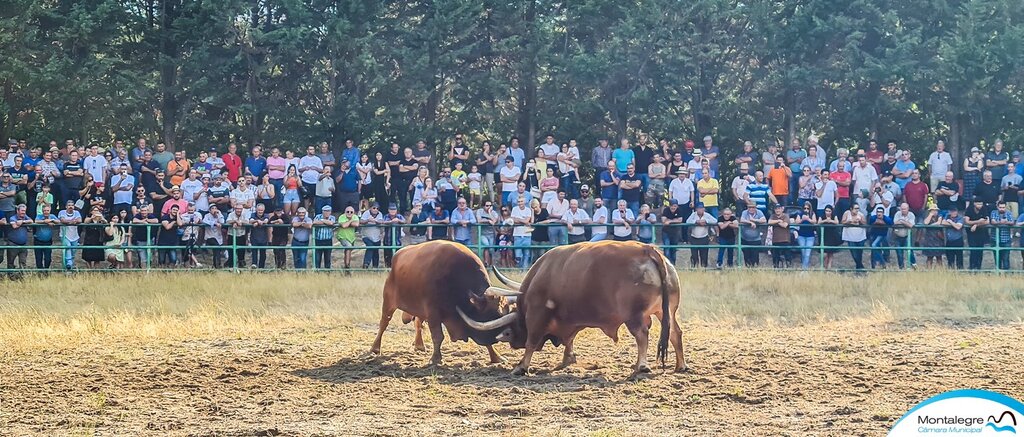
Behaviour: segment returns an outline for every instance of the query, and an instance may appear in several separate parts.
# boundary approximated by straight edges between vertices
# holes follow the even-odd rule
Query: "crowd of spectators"
[[[429,240],[448,239],[478,248],[487,264],[525,268],[548,247],[602,239],[631,240],[659,244],[675,264],[680,247],[689,248],[691,267],[733,267],[739,260],[753,268],[766,254],[774,267],[811,267],[814,255],[824,268],[836,268],[837,254],[848,250],[852,269],[865,270],[864,251],[872,268],[916,266],[920,255],[928,265],[963,269],[966,243],[970,269],[981,269],[986,250],[994,252],[998,269],[1009,269],[1013,243],[1024,217],[1018,210],[1024,166],[1019,151],[1009,152],[999,140],[986,152],[975,146],[961,163],[955,163],[940,140],[925,161],[890,140],[883,149],[875,140],[854,151],[840,148],[830,157],[813,136],[781,150],[774,142],[757,151],[749,140],[727,162],[709,135],[698,148],[691,140],[655,142],[644,133],[613,148],[603,139],[584,157],[574,139],[559,144],[551,134],[529,154],[515,137],[496,147],[486,140],[472,149],[460,133],[437,154],[423,141],[405,148],[395,142],[383,150],[365,150],[349,139],[338,150],[324,143],[297,151],[254,145],[242,156],[235,144],[203,150],[194,156],[140,139],[131,148],[119,141],[107,146],[52,142],[43,147],[12,140],[0,153],[0,228],[8,269],[26,269],[28,251],[33,250],[36,269],[50,269],[54,250],[62,252],[62,268],[197,267],[267,268],[269,250],[276,268],[308,269],[310,251],[316,269],[348,268],[389,266],[396,248]],[[352,262],[354,250],[362,251],[362,262]]]

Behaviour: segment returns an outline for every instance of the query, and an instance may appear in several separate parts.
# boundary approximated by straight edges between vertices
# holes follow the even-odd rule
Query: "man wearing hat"
[[[984,252],[982,249],[984,248],[989,239],[988,227],[990,223],[990,214],[987,209],[984,199],[975,196],[971,205],[965,213],[964,222],[964,226],[966,230],[968,246],[970,246],[969,261],[969,269],[974,270],[980,270],[982,264]]]
[[[947,228],[945,233],[947,265],[950,269],[963,269],[964,265],[963,260],[964,233],[963,233],[965,225],[964,219],[960,214],[958,206],[954,204],[948,211],[947,217],[943,220],[942,225]]]
[[[314,252],[314,268],[319,269],[331,269],[331,262],[334,231],[338,220],[333,216],[331,205],[327,204],[321,207],[320,213],[313,218],[313,236],[315,249]]]
[[[695,182],[699,179],[699,175],[704,161],[703,153],[701,149],[695,149],[692,153],[692,159],[687,162],[687,167],[691,181]]]
[[[1014,225],[1017,217],[1009,211],[1005,201],[999,201],[995,210],[990,213],[990,224],[995,228],[993,240],[998,243],[999,249],[994,250],[998,263],[997,265],[1000,270],[1008,270],[1010,267],[1010,254],[1013,252],[1011,239],[1013,231],[1010,227]]]
[[[592,191],[589,185],[583,184],[580,188],[580,195],[578,199],[577,198],[579,207],[585,211],[588,215],[592,215],[594,207],[594,203],[595,199],[592,195]]]
[[[663,225],[662,238],[662,242],[665,256],[675,265],[677,248],[673,247],[680,244],[682,233],[682,228],[681,224],[688,218],[688,215],[684,215],[677,199],[671,198],[668,205],[661,211],[661,220]]]
[[[670,199],[676,200],[681,210],[681,217],[688,218],[696,204],[696,188],[694,183],[687,168],[681,168],[677,171],[676,178],[669,185],[669,195]]]

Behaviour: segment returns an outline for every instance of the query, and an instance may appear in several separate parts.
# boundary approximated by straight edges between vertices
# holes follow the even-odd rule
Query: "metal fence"
[[[53,242],[46,243],[30,238],[27,245],[15,245],[5,240],[0,248],[3,258],[1,273],[49,272],[65,270],[65,256],[70,254],[75,271],[110,271],[104,252],[99,267],[91,269],[82,263],[85,251],[124,250],[132,265],[119,267],[117,271],[154,271],[192,269],[213,269],[217,258],[224,262],[217,268],[237,272],[254,270],[273,271],[283,269],[295,271],[374,271],[386,269],[391,254],[402,247],[426,240],[426,228],[444,229],[443,239],[451,239],[455,225],[408,224],[380,225],[382,240],[376,244],[366,244],[358,231],[354,246],[343,246],[333,233],[330,246],[318,245],[314,237],[303,244],[289,237],[287,244],[251,245],[248,238],[254,227],[244,226],[245,236],[235,239],[225,234],[222,245],[208,245],[200,233],[194,244],[178,238],[174,245],[157,244],[159,224],[118,224],[126,233],[127,245],[114,246],[109,242],[91,245],[64,243],[60,237],[60,225],[52,225]],[[726,269],[749,269],[855,271],[873,271],[871,256],[890,269],[901,266],[922,268],[928,254],[939,254],[942,258],[941,268],[948,268],[947,256],[960,257],[962,263],[952,267],[989,272],[1022,272],[1022,247],[1015,245],[1024,226],[990,226],[983,245],[969,245],[966,233],[956,246],[943,239],[941,246],[922,246],[919,240],[925,233],[946,227],[920,225],[907,229],[906,237],[894,237],[891,227],[883,241],[872,241],[869,226],[863,226],[870,236],[858,244],[826,245],[825,229],[831,227],[846,228],[842,225],[815,224],[813,245],[806,240],[800,246],[795,237],[797,226],[793,225],[789,245],[782,246],[763,241],[767,226],[758,226],[762,238],[755,243],[741,238],[738,229],[734,241],[711,235],[707,240],[687,238],[695,225],[685,224],[633,224],[628,239],[637,240],[638,228],[650,229],[650,242],[669,255],[679,269],[717,268],[719,258]],[[529,265],[502,265],[510,253],[536,260],[544,251],[562,244],[531,240],[529,245],[519,245],[511,238],[507,244],[485,238],[489,233],[486,228],[497,229],[505,226],[467,225],[471,239],[463,243],[482,257],[488,252],[493,263],[505,268],[523,268]],[[109,224],[77,224],[82,238],[89,232],[105,232]],[[598,227],[607,228],[606,239],[613,239],[613,224],[597,225],[583,225],[588,241]],[[193,267],[182,262],[182,256],[195,253],[203,267]],[[565,230],[565,224],[536,224],[530,229],[558,227]],[[995,237],[997,232],[1010,232],[1009,244]],[[344,268],[343,259],[347,251],[353,260],[349,268]],[[147,235],[141,242],[133,241],[139,231]],[[387,233],[398,237],[399,242],[390,244]],[[858,257],[866,257],[860,269],[854,259]],[[33,237],[42,225],[31,224]],[[52,261],[48,268],[42,261],[48,254]],[[982,263],[970,265],[971,254]],[[267,229],[291,225],[263,225]],[[809,261],[806,269],[801,260],[805,255]],[[364,268],[364,259],[371,260],[369,268]],[[330,267],[325,267],[324,259],[331,259]],[[266,258],[261,264],[253,256]],[[177,259],[176,264],[167,263],[167,259]],[[378,262],[373,265],[374,253]],[[728,263],[731,252],[733,263]]]

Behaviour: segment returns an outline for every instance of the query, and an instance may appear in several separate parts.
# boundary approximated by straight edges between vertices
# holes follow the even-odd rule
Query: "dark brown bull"
[[[632,242],[603,241],[594,243],[582,243],[555,248],[541,257],[529,271],[521,284],[512,281],[495,271],[500,280],[523,293],[517,298],[515,318],[497,340],[509,342],[513,348],[526,348],[524,356],[512,373],[524,374],[528,371],[534,351],[540,349],[545,340],[552,340],[552,344],[565,343],[563,359],[557,370],[577,362],[572,346],[579,330],[590,327],[599,328],[617,342],[619,326],[625,324],[637,341],[638,358],[634,368],[636,373],[650,372],[647,362],[648,335],[652,314],[661,320],[661,333],[658,345],[658,360],[664,364],[670,339],[675,352],[675,371],[684,371],[686,366],[683,354],[681,330],[674,316],[679,304],[679,282],[673,265],[653,246]],[[475,320],[464,317],[472,327]]]
[[[442,324],[446,327],[450,338],[454,341],[473,339],[476,343],[486,346],[492,363],[502,362],[501,357],[492,348],[501,329],[514,316],[506,315],[502,318],[501,310],[509,305],[499,291],[490,290],[486,268],[478,257],[463,245],[445,241],[433,241],[400,249],[394,256],[391,270],[384,285],[382,311],[378,334],[371,348],[372,353],[379,355],[382,337],[396,309],[400,309],[407,314],[402,319],[407,323],[415,317],[416,335],[414,344],[417,350],[424,350],[421,323],[425,321],[430,331],[434,348],[431,364],[441,364],[440,350],[443,339]],[[479,324],[483,329],[470,328],[460,317],[459,312],[481,319],[499,319],[490,324]]]

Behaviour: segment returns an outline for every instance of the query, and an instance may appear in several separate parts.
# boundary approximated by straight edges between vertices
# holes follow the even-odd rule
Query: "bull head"
[[[516,312],[511,312],[497,319],[486,322],[480,322],[473,319],[466,315],[461,308],[456,307],[457,312],[467,325],[476,330],[481,331],[489,331],[504,327],[515,321],[517,314]]]

